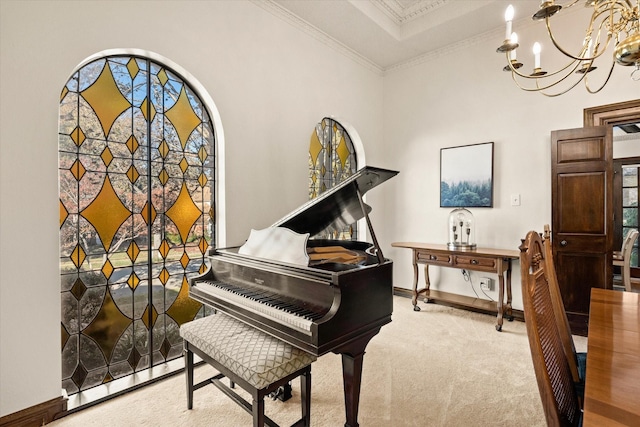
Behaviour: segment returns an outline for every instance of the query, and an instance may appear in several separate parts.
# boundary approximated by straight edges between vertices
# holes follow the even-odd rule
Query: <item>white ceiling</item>
[[[365,58],[383,71],[454,43],[482,34],[504,28],[504,12],[508,4],[513,4],[516,9],[516,20],[525,18],[529,19],[538,8],[541,0],[266,0],[295,15],[307,24]],[[503,41],[496,40],[496,47]]]

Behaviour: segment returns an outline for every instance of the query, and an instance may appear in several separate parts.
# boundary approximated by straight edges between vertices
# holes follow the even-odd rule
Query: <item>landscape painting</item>
[[[493,207],[493,142],[483,143],[456,147],[442,148],[440,152],[441,167],[440,184],[440,207]]]

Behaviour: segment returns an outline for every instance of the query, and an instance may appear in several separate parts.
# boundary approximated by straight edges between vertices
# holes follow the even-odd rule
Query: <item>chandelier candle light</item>
[[[507,65],[502,70],[512,72],[512,79],[520,89],[532,92],[539,92],[547,96],[556,96],[564,94],[583,81],[588,92],[597,93],[606,85],[612,74],[615,65],[634,66],[631,77],[634,81],[640,81],[640,0],[574,0],[565,5],[556,4],[554,0],[543,0],[538,11],[532,16],[532,20],[544,20],[549,37],[556,49],[569,59],[569,63],[555,72],[545,72],[541,66],[541,45],[537,42],[533,45],[534,61],[533,71],[529,74],[517,70],[524,66],[516,58],[516,50],[519,46],[517,34],[512,31],[512,23],[515,13],[513,6],[509,4],[505,13],[506,29],[504,42],[496,51],[500,53],[506,53]],[[580,51],[574,54],[559,45],[551,29],[551,17],[562,10],[577,4],[582,2],[586,8],[594,8]],[[604,82],[595,89],[590,86],[587,74],[597,68],[594,64],[596,60],[607,57],[608,46],[613,46],[610,68]],[[554,92],[548,90],[563,82],[569,87],[561,86]],[[526,86],[521,83],[531,80],[536,84]]]

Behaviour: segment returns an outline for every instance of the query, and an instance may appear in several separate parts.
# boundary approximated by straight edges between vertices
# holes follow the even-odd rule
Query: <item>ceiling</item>
[[[489,32],[494,32],[505,27],[504,12],[509,3],[513,3],[516,10],[516,20],[530,17],[539,8],[540,0],[267,0],[299,18],[307,25],[371,62],[376,67],[383,71],[460,41]],[[503,41],[496,39],[496,47]]]

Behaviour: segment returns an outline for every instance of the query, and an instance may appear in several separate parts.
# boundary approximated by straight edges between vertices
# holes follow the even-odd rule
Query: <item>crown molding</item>
[[[479,44],[493,40],[500,40],[496,43],[496,47],[499,46],[500,42],[504,37],[504,29],[498,28],[460,41],[409,59],[390,66],[384,69],[384,75],[406,69],[428,62],[435,60],[443,56],[451,54],[460,51],[467,51],[472,47]],[[526,18],[522,18],[516,21],[519,29],[533,27],[536,22]]]
[[[449,2],[451,0],[422,0],[408,7],[404,7],[398,0],[370,0],[373,5],[381,11],[398,25],[404,24],[422,16],[427,13]]]
[[[503,34],[503,29],[499,28],[478,35],[443,47],[386,67],[382,67],[347,46],[298,16],[289,11],[272,0],[249,0],[254,4],[294,26],[319,41],[380,76],[406,69],[461,51],[467,51],[478,44],[493,40],[502,40]],[[405,16],[419,16],[453,0],[425,0],[406,8]],[[387,7],[404,9],[398,0],[371,0],[371,4],[377,7]],[[538,23],[527,17],[516,20],[518,28],[530,28]],[[568,13],[576,13],[576,10]],[[496,46],[501,42],[497,41]]]
[[[471,47],[492,39],[500,39],[499,34],[503,33],[503,30],[497,30],[484,33],[473,38],[469,38],[443,47],[409,59],[390,66],[384,69],[384,75],[413,67],[421,64],[435,60],[443,56],[451,54],[458,51],[469,50]]]
[[[384,74],[384,69],[367,58],[332,37],[298,16],[292,13],[278,4],[271,0],[249,0],[254,4],[280,18],[319,41],[344,55],[373,72],[381,76]]]

